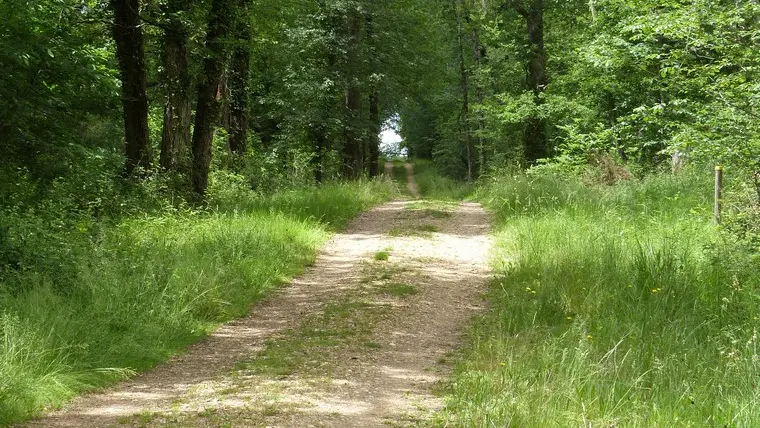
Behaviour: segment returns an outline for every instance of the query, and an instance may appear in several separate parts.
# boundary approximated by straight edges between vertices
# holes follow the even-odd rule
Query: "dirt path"
[[[418,199],[421,197],[418,186],[415,179],[414,174],[413,165],[407,162],[404,166],[407,174],[408,190],[412,197]]]
[[[395,201],[358,216],[344,233],[336,235],[305,274],[255,307],[249,317],[224,326],[207,339],[190,348],[189,352],[131,381],[104,392],[81,397],[65,408],[28,426],[63,427],[144,426],[176,426],[349,427],[402,426],[422,420],[442,404],[434,392],[436,385],[450,374],[449,354],[457,347],[470,318],[483,305],[480,295],[488,278],[489,217],[477,204]]]

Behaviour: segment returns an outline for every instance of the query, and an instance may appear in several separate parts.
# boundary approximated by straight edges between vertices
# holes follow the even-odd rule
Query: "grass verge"
[[[760,313],[758,257],[710,223],[710,173],[691,171],[676,176],[664,175],[612,186],[588,186],[577,180],[540,176],[496,179],[479,190],[478,197],[496,213],[499,228],[495,237],[494,266],[500,277],[491,284],[489,298],[492,310],[475,323],[470,346],[459,363],[444,408],[433,424],[464,427],[655,426],[760,426],[760,392],[756,384],[760,370],[757,332]]]
[[[288,191],[265,197],[237,190],[227,192],[211,187],[214,212],[187,212],[125,219],[117,224],[99,226],[97,235],[83,229],[79,238],[68,241],[74,262],[65,266],[72,279],[62,282],[43,266],[10,272],[0,284],[0,425],[21,421],[61,404],[77,394],[127,377],[136,371],[144,370],[166,359],[226,321],[247,314],[252,304],[274,287],[300,273],[305,265],[311,263],[331,232],[343,226],[360,211],[392,197],[389,184],[375,181],[346,184],[329,184],[322,187]]]

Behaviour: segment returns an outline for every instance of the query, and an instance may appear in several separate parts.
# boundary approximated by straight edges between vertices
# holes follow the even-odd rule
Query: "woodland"
[[[393,127],[417,168],[420,191],[427,199],[476,199],[494,214],[494,280],[487,297],[491,310],[476,322],[446,395],[446,407],[428,422],[435,426],[752,426],[760,423],[758,330],[760,279],[760,3],[747,0],[1,0],[0,9],[0,425],[25,421],[88,391],[128,378],[169,358],[225,322],[247,314],[252,303],[311,263],[323,243],[361,211],[399,196],[395,183],[381,177],[385,161],[397,154],[381,150],[380,131]],[[713,224],[713,169],[723,165],[726,176],[721,225]]]

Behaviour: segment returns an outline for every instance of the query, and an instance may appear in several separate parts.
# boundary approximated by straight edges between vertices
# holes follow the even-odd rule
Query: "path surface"
[[[407,162],[404,166],[407,174],[407,186],[409,192],[413,198],[419,198],[421,197],[418,186],[415,179],[414,174],[413,165]]]
[[[362,214],[327,244],[315,263],[306,273],[256,306],[250,316],[225,326],[168,363],[105,392],[79,398],[65,408],[29,425],[51,427],[166,426],[359,427],[405,426],[425,419],[442,404],[434,392],[438,383],[450,376],[449,354],[457,348],[473,314],[484,304],[481,298],[489,273],[487,264],[489,217],[476,203],[447,204],[397,200]]]

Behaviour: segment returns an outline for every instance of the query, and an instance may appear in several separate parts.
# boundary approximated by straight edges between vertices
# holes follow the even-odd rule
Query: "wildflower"
[[[661,292],[663,290],[660,288],[655,288],[651,290],[652,294],[657,294]]]
[[[588,335],[587,338],[589,340],[593,340],[593,336],[592,335]]]
[[[567,319],[567,320],[572,321],[573,319],[573,317],[572,316],[568,316]]]

